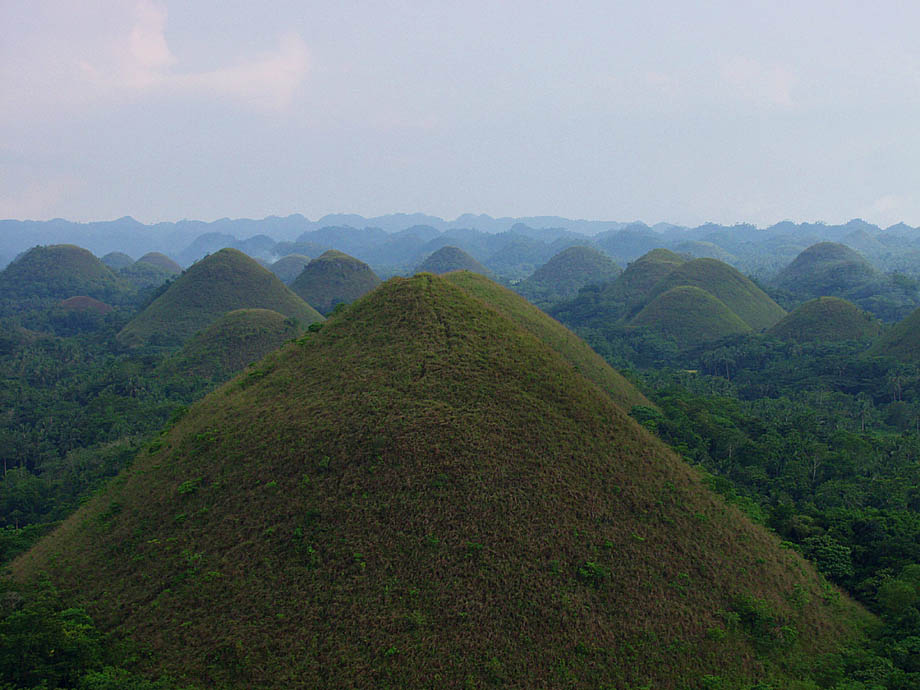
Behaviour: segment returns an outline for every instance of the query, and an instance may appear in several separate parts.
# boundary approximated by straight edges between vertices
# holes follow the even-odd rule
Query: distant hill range
[[[291,253],[314,258],[333,248],[365,262],[381,277],[410,273],[424,258],[444,246],[457,246],[504,280],[523,280],[563,249],[574,245],[593,246],[623,266],[656,248],[666,248],[696,258],[715,258],[761,280],[772,279],[810,246],[827,241],[846,245],[860,254],[882,273],[897,272],[920,278],[920,229],[901,223],[883,229],[858,219],[840,225],[782,222],[763,229],[747,224],[724,226],[710,223],[693,228],[663,223],[652,226],[637,222],[571,220],[557,217],[502,218],[468,214],[451,221],[421,214],[397,214],[369,218],[346,214],[331,215],[315,220],[298,215],[260,219],[222,219],[214,222],[184,221],[144,225],[129,217],[107,222],[75,223],[59,219],[48,221],[0,220],[0,256],[9,260],[35,245],[70,243],[85,247],[100,256],[116,252],[138,257],[152,251],[168,254],[185,267],[209,253],[231,246],[259,260],[273,262]]]

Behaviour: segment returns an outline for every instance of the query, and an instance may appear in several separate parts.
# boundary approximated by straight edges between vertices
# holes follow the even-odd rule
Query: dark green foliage
[[[59,300],[78,295],[87,295],[105,302],[120,302],[124,295],[130,292],[130,287],[89,251],[73,245],[52,245],[34,247],[0,273],[0,301],[31,298],[49,298]]]
[[[309,304],[326,316],[339,304],[347,304],[369,292],[380,284],[380,280],[368,265],[339,251],[330,250],[309,262],[291,284],[291,289]]]

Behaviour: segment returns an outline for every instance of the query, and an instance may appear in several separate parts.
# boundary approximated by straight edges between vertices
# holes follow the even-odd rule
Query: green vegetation
[[[222,315],[235,309],[250,308],[272,309],[305,325],[322,320],[322,316],[295,294],[272,273],[241,252],[233,249],[224,249],[194,264],[177,279],[145,309],[128,323],[117,336],[124,345],[135,346],[145,343],[160,345],[179,345],[188,340],[194,333],[205,328]]]
[[[662,337],[676,341],[682,347],[690,347],[751,331],[750,327],[720,300],[701,288],[689,286],[677,286],[656,296],[628,323],[632,326],[644,328]]]
[[[134,263],[134,259],[122,252],[115,252],[106,253],[100,260],[113,271],[118,271],[123,268],[130,266]]]
[[[612,280],[622,273],[622,269],[610,258],[596,249],[584,246],[572,246],[557,254],[516,287],[517,291],[533,303],[541,306],[574,297],[579,289],[589,284],[601,284]]]
[[[827,676],[832,662],[847,674],[855,665],[836,652],[859,638],[852,624],[865,614],[832,591],[802,558],[705,488],[697,475],[552,349],[484,301],[440,278],[425,274],[409,279],[394,279],[199,402],[135,459],[131,467],[11,567],[19,582],[45,573],[106,630],[128,635],[147,651],[140,668],[213,687],[386,687],[510,685],[521,687],[750,687],[763,682],[783,688]]]
[[[223,381],[278,348],[286,342],[302,334],[304,327],[295,320],[271,310],[261,309],[242,309],[229,312],[220,317],[205,330],[192,337],[176,355],[163,363],[161,371],[177,374],[190,374],[214,381]]]
[[[441,274],[453,271],[466,270],[492,278],[493,273],[465,251],[453,246],[445,246],[431,254],[415,269],[416,273],[426,272],[436,274]]]
[[[865,340],[874,338],[880,334],[881,324],[872,315],[860,309],[851,303],[835,297],[819,297],[798,307],[770,329],[769,334],[782,340],[790,340],[799,342],[822,341],[826,342],[852,340]]]
[[[65,309],[80,311],[92,311],[101,314],[107,314],[113,310],[112,306],[100,301],[87,296],[74,296],[61,301],[59,305]]]
[[[311,260],[291,284],[291,289],[305,301],[313,306],[324,315],[328,315],[338,304],[348,304],[374,289],[381,281],[367,264],[339,251],[330,250],[315,259]]]

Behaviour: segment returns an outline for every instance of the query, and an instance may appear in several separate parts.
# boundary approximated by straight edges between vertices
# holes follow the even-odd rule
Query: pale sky
[[[99,220],[131,215],[142,221],[304,214],[311,218],[338,212],[372,215],[419,211],[450,219],[467,212],[501,216],[558,215],[575,218],[696,224],[708,221],[768,225],[781,220],[841,222],[857,216],[880,225],[920,222],[920,2],[794,1],[453,1],[137,0],[0,0],[0,218]]]

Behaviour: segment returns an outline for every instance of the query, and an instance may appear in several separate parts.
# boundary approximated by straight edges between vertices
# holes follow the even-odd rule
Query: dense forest
[[[649,404],[633,404],[628,414],[681,455],[723,499],[781,537],[783,545],[811,560],[826,580],[830,597],[838,588],[878,616],[866,629],[867,641],[827,656],[807,687],[908,689],[920,686],[920,363],[910,346],[886,346],[893,334],[908,338],[911,329],[890,324],[907,316],[915,305],[917,285],[912,278],[865,268],[861,260],[823,248],[822,265],[849,261],[861,269],[834,273],[831,285],[817,285],[818,270],[791,266],[812,281],[751,280],[719,261],[678,255],[643,260],[656,279],[636,277],[637,260],[622,273],[594,249],[585,252],[591,271],[576,294],[569,259],[555,289],[550,270],[522,283],[521,291],[577,334],[643,392]],[[156,287],[105,283],[100,289],[107,308],[76,308],[46,291],[0,295],[0,406],[5,421],[0,429],[0,562],[7,564],[38,541],[148,447],[196,401],[239,370],[243,362],[206,372],[181,366],[181,342],[153,337],[139,345],[119,338],[129,324],[188,275],[191,270]],[[49,580],[26,587],[4,581],[0,601],[0,688],[174,688],[170,678],[151,680],[132,671],[146,652],[102,631],[85,610],[63,599]],[[804,325],[779,327],[785,311],[826,296],[845,297],[857,306],[818,305],[836,310]],[[302,335],[308,324],[278,317],[287,339]],[[819,327],[852,318],[852,330],[830,334]],[[736,687],[711,676],[700,687]],[[323,312],[346,299],[326,296]],[[862,293],[845,281],[862,281]],[[348,295],[348,302],[374,286]],[[754,609],[741,614],[759,620]],[[323,329],[317,321],[307,333]]]

